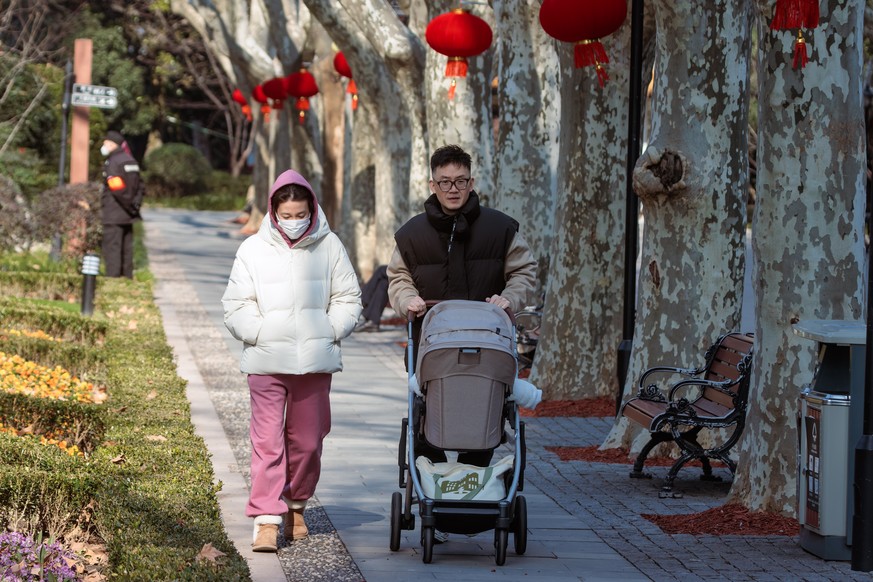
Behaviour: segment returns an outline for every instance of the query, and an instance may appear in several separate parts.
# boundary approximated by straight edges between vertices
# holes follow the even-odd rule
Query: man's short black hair
[[[463,167],[469,171],[471,170],[471,156],[458,145],[447,145],[436,149],[432,156],[430,164],[432,173],[438,168],[451,164],[454,164]]]

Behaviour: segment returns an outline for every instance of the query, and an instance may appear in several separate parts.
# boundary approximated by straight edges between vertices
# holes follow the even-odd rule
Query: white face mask
[[[100,153],[105,157],[107,157],[111,152],[111,151],[106,145],[102,145],[100,149]]]
[[[291,239],[296,239],[301,237],[306,231],[310,224],[310,218],[304,218],[306,219],[292,220],[286,220],[278,219],[278,224]]]

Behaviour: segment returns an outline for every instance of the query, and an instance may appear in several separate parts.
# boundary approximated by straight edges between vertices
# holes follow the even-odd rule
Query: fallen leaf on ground
[[[156,390],[152,390],[145,396],[146,400],[151,400],[157,397],[157,393]]]
[[[132,320],[128,323],[127,328],[127,329],[132,330],[136,330],[137,328],[137,322],[134,320]]]
[[[216,562],[217,558],[221,557],[226,555],[226,554],[217,549],[213,547],[211,543],[206,543],[202,548],[196,557],[196,561],[207,560],[211,562]]]
[[[126,458],[123,452],[121,454],[117,456],[109,461],[115,464],[120,464],[126,462]]]
[[[155,442],[164,442],[168,440],[167,437],[160,435],[146,435],[144,439]]]

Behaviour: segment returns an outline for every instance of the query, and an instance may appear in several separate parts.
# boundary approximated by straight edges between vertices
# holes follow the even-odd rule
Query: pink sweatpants
[[[250,437],[252,446],[251,469],[251,492],[245,515],[252,517],[263,515],[282,515],[289,510],[282,497],[292,501],[307,500],[313,495],[320,476],[322,444],[331,427],[329,395],[332,375],[325,373],[300,375],[281,374],[273,375],[248,375],[251,403]]]

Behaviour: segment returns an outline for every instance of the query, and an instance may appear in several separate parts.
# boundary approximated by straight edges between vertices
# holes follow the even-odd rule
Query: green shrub
[[[0,301],[0,320],[5,328],[36,330],[40,330],[50,335],[69,341],[78,341],[90,345],[99,345],[103,343],[108,326],[106,321],[87,317],[77,313],[71,313],[58,308],[48,308],[43,305],[29,304],[25,301],[15,301],[3,297]]]
[[[9,250],[28,250],[33,242],[34,221],[28,202],[19,188],[12,179],[6,176],[0,175],[0,227],[0,249]]]
[[[212,170],[208,161],[197,149],[189,145],[180,143],[169,143],[151,151],[145,156],[144,163],[148,197],[160,198],[165,197],[177,197],[195,195],[205,191]]]
[[[106,407],[102,404],[93,404],[34,397],[18,394],[10,394],[0,391],[0,420],[5,425],[20,429],[27,427],[31,434],[38,436],[49,436],[58,440],[64,440],[69,444],[77,446],[83,453],[90,454],[101,440],[104,432],[104,422],[102,417]]]
[[[38,240],[48,241],[57,233],[61,234],[64,240],[63,249],[65,255],[76,258],[80,257],[87,252],[99,252],[102,234],[101,205],[102,184],[97,182],[89,182],[51,188],[40,193],[33,202],[34,214],[36,218],[35,233]]]
[[[98,346],[90,346],[68,341],[54,341],[10,334],[4,334],[5,324],[0,324],[0,351],[10,354],[16,354],[26,359],[47,367],[61,366],[74,375],[85,381],[93,381],[105,372],[106,363],[104,351]]]
[[[88,527],[97,542],[104,542],[110,563],[99,572],[110,579],[137,580],[250,580],[247,563],[231,543],[223,527],[216,496],[221,484],[215,484],[209,454],[190,421],[190,405],[185,394],[185,381],[177,375],[173,350],[168,346],[149,280],[103,279],[96,300],[94,319],[75,317],[56,308],[33,309],[34,300],[0,300],[0,321],[9,328],[11,315],[55,336],[82,336],[102,331],[101,348],[84,346],[85,353],[101,352],[100,384],[107,386],[108,400],[100,406],[77,406],[17,399],[10,407],[16,418],[26,422],[31,414],[48,417],[56,426],[73,417],[96,438],[82,441],[94,448],[88,458],[71,457],[56,447],[41,446],[36,440],[0,434],[0,526],[14,524],[19,531],[46,532],[61,537],[74,526],[83,527],[82,515],[88,515]],[[226,554],[215,561],[197,560],[197,555],[207,542]],[[60,347],[46,352],[46,356],[69,357]]]
[[[0,159],[0,174],[8,177],[18,185],[27,199],[31,199],[41,192],[58,185],[58,169],[56,165],[49,164],[41,158],[37,152],[31,149],[17,148],[9,148]]]
[[[31,271],[0,271],[0,293],[5,296],[40,299],[77,303],[81,297],[82,281],[82,275],[65,273],[46,273]]]

